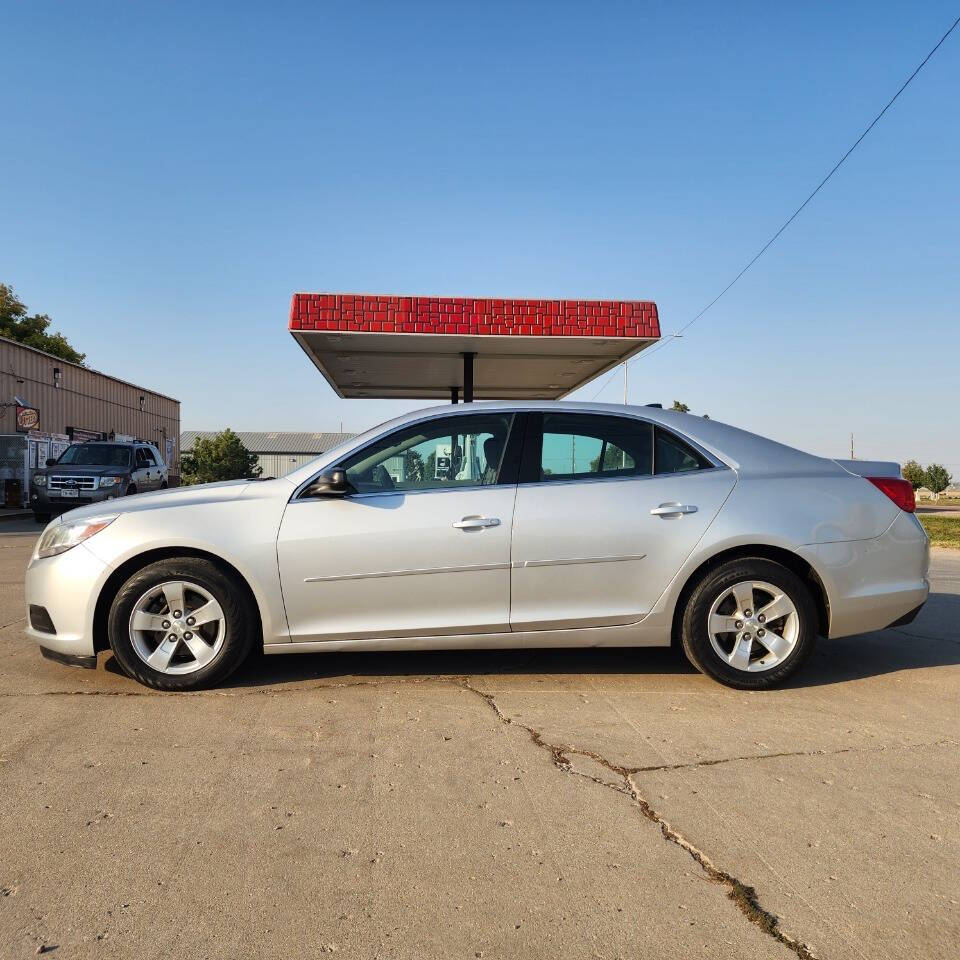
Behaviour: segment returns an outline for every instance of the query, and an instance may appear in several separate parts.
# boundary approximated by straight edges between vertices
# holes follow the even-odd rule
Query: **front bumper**
[[[108,567],[81,543],[58,556],[31,560],[26,573],[25,584],[27,611],[26,635],[48,650],[71,657],[90,657],[95,655],[93,630],[96,600],[109,574]],[[30,604],[45,608],[52,622],[55,633],[36,629],[30,620]]]
[[[78,497],[67,497],[57,496],[57,491],[49,491],[44,487],[32,486],[30,496],[30,507],[34,512],[42,514],[55,514],[94,503],[99,503],[115,499],[125,492],[121,486],[92,490],[78,490]]]
[[[928,598],[929,540],[914,514],[901,512],[887,530],[879,537],[873,539],[809,545],[801,550],[823,579],[829,599],[830,617],[829,638],[841,637],[887,628],[911,614],[915,615]]]

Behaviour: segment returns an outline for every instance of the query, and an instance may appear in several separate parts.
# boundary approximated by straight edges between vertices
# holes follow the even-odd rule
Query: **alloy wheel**
[[[708,614],[708,628],[711,645],[716,653],[731,667],[744,672],[763,672],[783,663],[792,653],[799,637],[800,627],[799,616],[796,605],[782,589],[764,581],[742,581],[724,590],[713,603]]]
[[[204,667],[216,657],[223,645],[225,634],[225,616],[219,603],[207,589],[191,581],[175,580],[157,584],[145,592],[134,605],[129,622],[129,637],[134,650],[139,658],[154,670],[169,675],[180,675],[192,673]]]

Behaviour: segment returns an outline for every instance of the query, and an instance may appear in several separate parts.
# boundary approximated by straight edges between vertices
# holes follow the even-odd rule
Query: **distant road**
[[[949,504],[938,505],[934,504],[920,506],[919,503],[916,508],[916,513],[931,515],[954,516],[960,516],[960,505]]]

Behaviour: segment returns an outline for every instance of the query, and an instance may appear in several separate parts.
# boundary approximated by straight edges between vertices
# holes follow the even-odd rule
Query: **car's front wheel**
[[[112,602],[108,622],[110,648],[126,673],[143,684],[161,690],[188,690],[215,685],[226,679],[246,659],[256,634],[257,612],[245,589],[233,576],[211,561],[193,557],[160,560],[137,571],[123,584]]]
[[[778,685],[797,670],[812,652],[817,632],[816,608],[808,587],[795,573],[778,563],[761,558],[746,558],[730,561],[708,572],[693,589],[683,614],[681,639],[686,656],[697,669],[729,686],[741,689],[765,689]]]

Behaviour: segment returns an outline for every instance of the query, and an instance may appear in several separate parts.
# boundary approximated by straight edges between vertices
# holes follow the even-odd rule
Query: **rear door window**
[[[544,413],[543,420],[538,481],[544,482],[641,476],[648,476],[652,473],[653,453],[653,429],[650,423],[628,418],[588,414]]]

